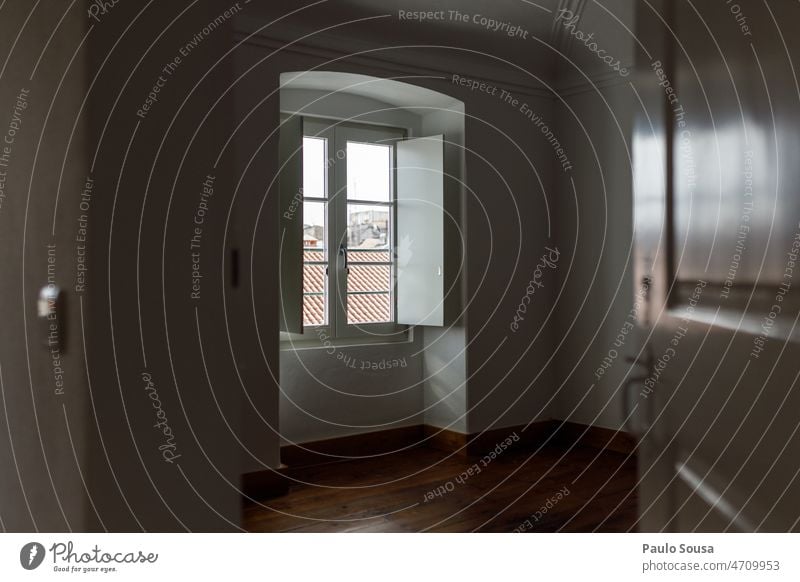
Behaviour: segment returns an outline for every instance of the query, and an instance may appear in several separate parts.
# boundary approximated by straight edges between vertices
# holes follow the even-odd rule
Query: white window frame
[[[356,339],[379,343],[395,341],[408,341],[408,326],[397,324],[397,283],[396,279],[397,211],[396,188],[396,142],[406,139],[406,131],[402,129],[358,123],[327,120],[318,118],[303,117],[303,137],[324,137],[327,143],[326,156],[327,173],[326,180],[326,202],[325,247],[327,266],[326,307],[327,325],[306,325],[304,335],[294,337],[314,341],[321,337],[348,342]],[[347,241],[347,203],[354,203],[372,206],[388,206],[390,213],[390,242],[391,272],[392,322],[347,324],[346,302],[347,298],[347,273],[344,255],[339,252],[341,241]],[[348,141],[353,142],[392,145],[392,172],[391,199],[389,203],[347,199],[347,166],[346,149]],[[312,196],[309,200],[320,200]]]

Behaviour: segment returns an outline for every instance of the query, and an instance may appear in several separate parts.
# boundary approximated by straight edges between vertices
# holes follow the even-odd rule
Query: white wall
[[[620,61],[628,75],[613,70],[583,43],[576,41],[567,33],[560,36],[565,57],[559,62],[557,84],[560,93],[555,103],[558,120],[558,136],[569,148],[574,168],[567,174],[558,174],[558,241],[564,252],[564,268],[559,270],[559,283],[562,293],[556,304],[559,335],[556,339],[558,369],[554,416],[562,420],[617,429],[622,425],[621,383],[631,366],[624,359],[637,351],[639,338],[633,337],[628,316],[633,306],[633,282],[628,260],[632,256],[633,216],[631,143],[633,112],[637,104],[631,85],[634,78],[634,40],[632,35],[635,5],[629,0],[604,0],[583,5],[577,29],[592,35],[598,49]],[[604,363],[607,367],[595,375]]]
[[[402,344],[302,349],[298,350],[285,349],[280,352],[281,391],[280,402],[280,429],[284,443],[300,443],[361,433],[422,424],[423,385],[421,381],[422,356],[419,341]]]
[[[369,97],[342,92],[334,92],[322,90],[282,88],[280,97],[282,112],[340,120],[344,120],[407,129],[410,137],[420,134],[421,122],[421,114],[405,110],[391,104]]]
[[[467,114],[466,135],[467,290],[466,294],[468,406],[468,432],[525,424],[530,421],[549,418],[555,375],[555,363],[551,358],[555,328],[551,313],[557,280],[552,269],[546,273],[518,331],[512,331],[510,326],[545,247],[556,245],[555,218],[557,197],[552,185],[556,162],[555,151],[543,132],[528,116],[527,111],[535,112],[554,131],[556,123],[552,99],[546,92],[511,87],[512,102],[495,95],[460,88],[457,97],[465,101]]]
[[[565,264],[571,260],[572,266],[559,271],[560,283],[564,291],[557,304],[558,324],[563,342],[558,346],[559,382],[555,415],[560,419],[617,429],[621,427],[622,411],[620,384],[630,367],[624,356],[633,353],[638,341],[629,334],[615,344],[619,332],[630,330],[628,315],[633,304],[633,284],[629,267],[632,239],[632,186],[631,163],[628,154],[631,141],[633,93],[627,82],[618,81],[613,84],[599,87],[585,85],[566,94],[563,102],[558,102],[559,132],[573,156],[575,169],[571,174],[576,192],[566,175],[559,180],[560,201],[558,222],[559,244],[563,248]],[[595,376],[611,349],[613,364]]]

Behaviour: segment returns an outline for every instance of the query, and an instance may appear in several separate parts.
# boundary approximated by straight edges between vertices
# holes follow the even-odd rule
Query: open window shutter
[[[444,326],[444,267],[444,208],[444,148],[442,135],[399,141],[396,146],[397,156],[397,315],[398,323],[410,325]]]
[[[279,191],[280,195],[280,220],[278,245],[280,249],[280,330],[293,333],[303,333],[303,240],[302,166],[303,120],[298,116],[283,117],[279,139],[280,161]]]

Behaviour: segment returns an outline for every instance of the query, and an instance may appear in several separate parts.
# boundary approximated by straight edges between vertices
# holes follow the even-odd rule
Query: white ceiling
[[[549,37],[554,13],[559,7],[560,0],[378,0],[345,0],[337,3],[341,6],[348,6],[366,14],[388,14],[397,15],[399,10],[410,11],[446,11],[455,10],[468,15],[480,15],[521,26],[530,31],[532,35],[545,39]],[[475,41],[476,36],[488,39],[502,38],[502,34],[478,28],[472,23],[463,24],[452,20],[436,21],[438,27],[448,29],[448,35],[452,35],[454,40],[458,37],[459,44],[468,44]]]
[[[549,82],[584,72],[590,75],[606,73],[607,66],[582,44],[564,32],[563,24],[554,20],[557,13],[564,8],[581,15],[577,28],[593,35],[603,49],[627,63],[631,62],[633,41],[625,27],[632,29],[634,0],[325,0],[317,4],[311,0],[282,0],[278,2],[253,2],[247,6],[249,15],[263,22],[297,11],[270,28],[268,34],[279,40],[295,39],[310,34],[303,44],[349,53],[387,48],[378,54],[388,59],[394,58],[401,46],[406,60],[415,55],[414,65],[428,64],[432,68],[463,74],[473,72],[464,69],[464,61],[475,67],[476,76],[491,71],[502,77],[501,68],[519,78],[520,84],[527,84],[535,76]],[[501,31],[488,30],[478,24],[449,19],[422,23],[399,20],[398,10],[411,11],[457,11],[472,16],[478,14],[529,30],[528,39],[511,38]],[[527,80],[518,67],[531,73]]]

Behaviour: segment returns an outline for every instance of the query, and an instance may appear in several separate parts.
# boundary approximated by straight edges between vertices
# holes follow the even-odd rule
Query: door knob
[[[641,436],[648,430],[650,421],[648,412],[650,407],[646,407],[644,415],[636,414],[637,406],[643,400],[636,398],[641,394],[633,389],[638,385],[644,384],[651,376],[654,369],[654,358],[651,344],[646,344],[643,350],[643,357],[626,357],[627,362],[639,367],[639,373],[630,375],[624,382],[622,387],[623,409],[623,416],[626,430],[636,436]],[[644,422],[642,426],[633,421],[635,417],[643,418]],[[651,395],[640,395],[644,399],[649,399]]]

